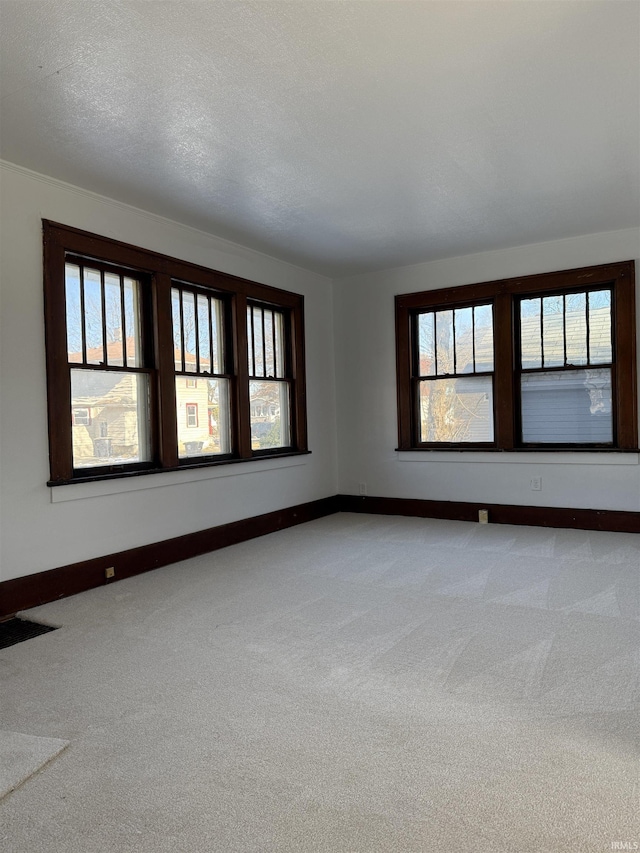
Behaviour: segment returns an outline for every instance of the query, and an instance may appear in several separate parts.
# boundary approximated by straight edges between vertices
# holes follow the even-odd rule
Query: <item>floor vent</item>
[[[12,618],[0,623],[0,649],[6,648],[45,633],[56,630],[54,627],[33,622],[18,618]]]

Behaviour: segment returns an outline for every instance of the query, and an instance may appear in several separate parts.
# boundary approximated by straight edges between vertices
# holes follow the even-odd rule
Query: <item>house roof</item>
[[[596,0],[588,3],[544,2],[326,2],[282,3],[275,0],[196,3],[92,0],[1,0],[0,146],[6,160],[118,199],[325,274],[337,276],[578,235],[638,226],[640,217],[639,4]]]

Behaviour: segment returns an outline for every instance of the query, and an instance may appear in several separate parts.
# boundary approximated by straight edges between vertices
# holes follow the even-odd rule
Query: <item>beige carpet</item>
[[[0,847],[16,853],[47,853],[267,851],[524,853],[610,851],[614,843],[640,843],[640,536],[352,515],[336,515],[30,611],[63,628],[1,652],[3,727],[71,741],[65,752],[0,802]]]
[[[67,741],[55,738],[47,738],[15,732],[0,730],[0,799],[20,785],[55,757],[68,745]]]

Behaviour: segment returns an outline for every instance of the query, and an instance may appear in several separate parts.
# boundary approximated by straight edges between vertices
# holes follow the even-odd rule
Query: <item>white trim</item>
[[[637,466],[640,462],[640,454],[636,453],[558,452],[497,452],[443,451],[436,450],[432,451],[396,452],[395,457],[399,463],[457,463],[474,464],[472,463],[518,465],[522,464],[545,465],[574,465]]]
[[[150,475],[142,475],[130,478],[71,484],[67,486],[49,487],[51,503],[59,503],[90,498],[99,497],[178,485],[186,485],[206,480],[239,476],[307,465],[308,458],[306,455],[288,459],[257,459],[241,463],[233,463],[205,468],[186,469],[182,471],[171,471]]]

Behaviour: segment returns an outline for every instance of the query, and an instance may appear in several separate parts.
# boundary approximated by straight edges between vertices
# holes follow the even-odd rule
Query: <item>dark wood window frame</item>
[[[637,374],[635,318],[635,269],[634,260],[610,264],[395,296],[397,390],[399,451],[484,450],[533,452],[540,451],[618,451],[638,452]],[[597,289],[598,285],[613,290],[612,327],[614,356],[612,373],[614,442],[612,446],[564,444],[525,445],[520,438],[519,357],[517,307],[521,298]],[[494,442],[490,444],[454,443],[424,443],[419,440],[416,358],[417,347],[415,327],[417,314],[426,310],[443,310],[482,303],[492,301],[494,314]]]
[[[304,328],[304,296],[258,283],[43,219],[45,328],[50,459],[50,486],[225,464],[308,453],[306,406]],[[149,463],[73,470],[70,368],[67,353],[65,288],[65,258],[74,256],[124,269],[142,280],[145,293],[142,318],[148,351],[146,368],[151,378],[151,412],[152,458]],[[226,357],[231,384],[230,394],[233,453],[222,458],[178,459],[178,453],[171,290],[174,283],[191,285],[223,299],[225,307]],[[263,303],[280,311],[286,319],[285,331],[291,392],[291,446],[257,450],[251,449],[247,331],[247,301]]]

